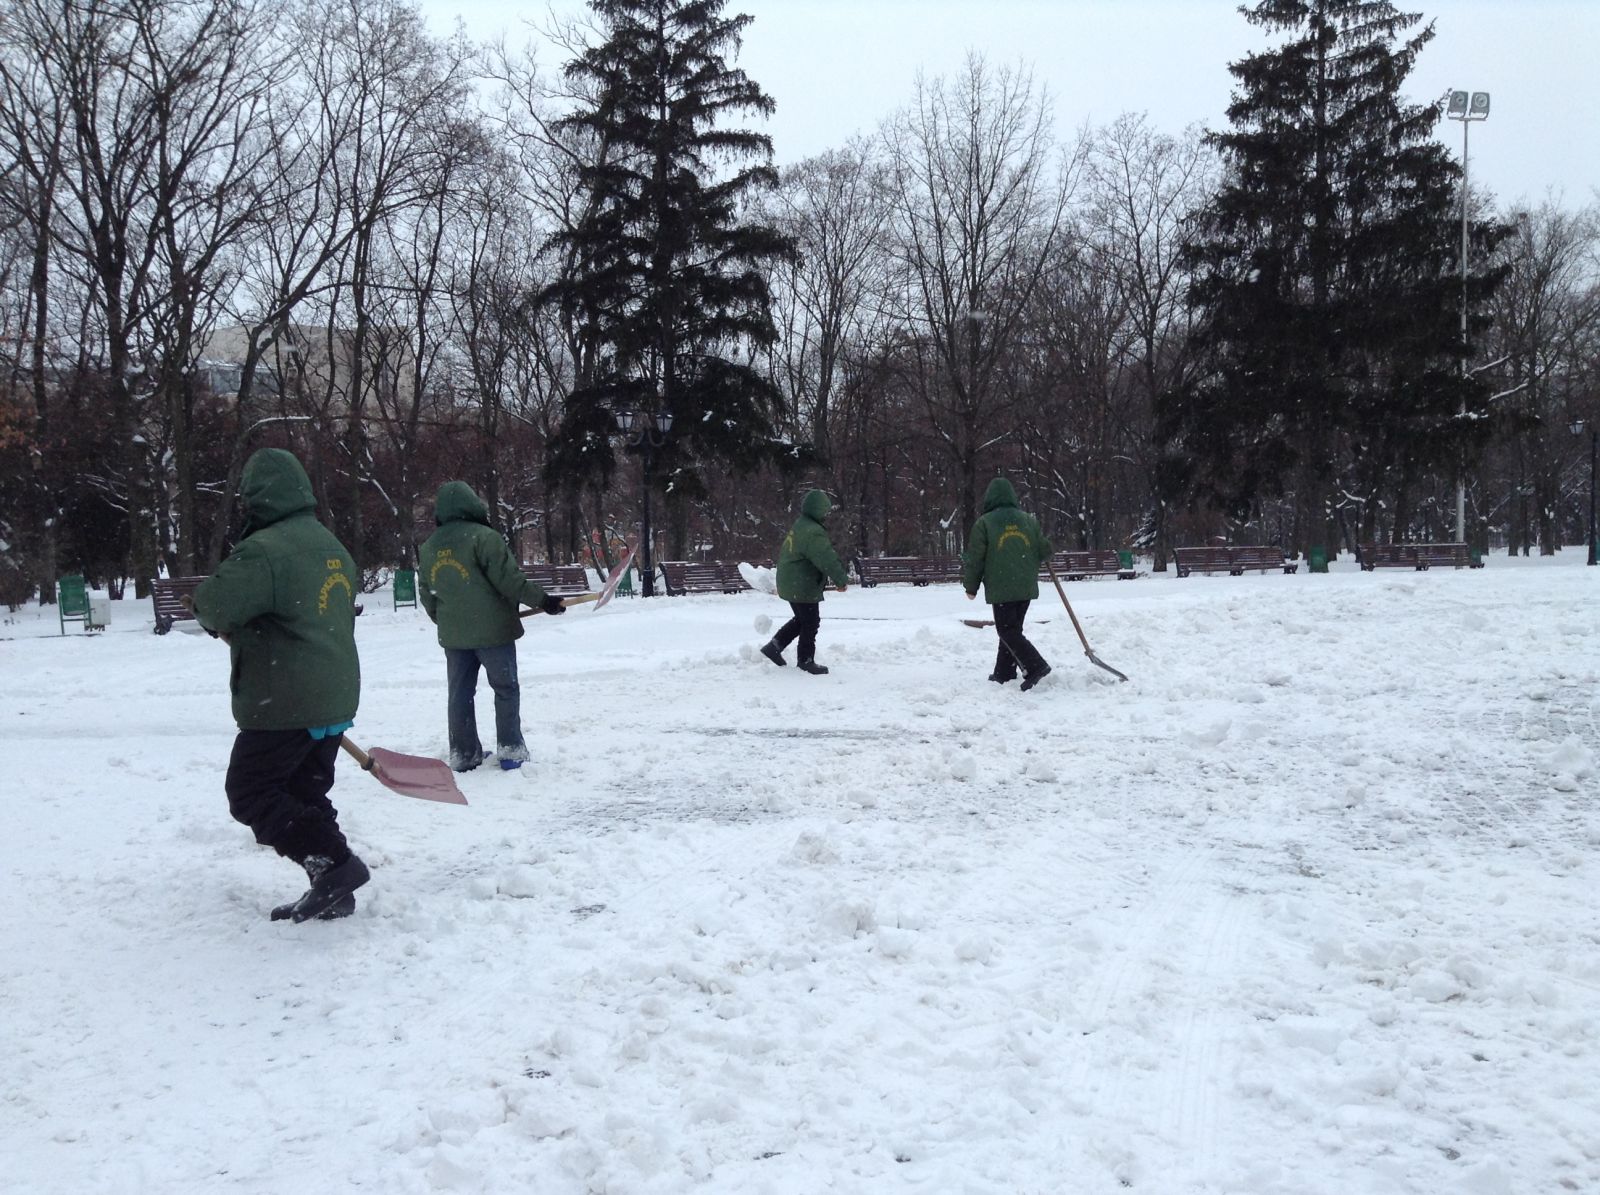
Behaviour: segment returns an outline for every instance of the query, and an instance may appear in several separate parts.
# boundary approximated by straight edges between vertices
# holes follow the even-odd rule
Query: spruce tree
[[[629,408],[674,418],[667,444],[657,453],[654,483],[681,498],[703,493],[701,471],[711,466],[750,468],[769,457],[778,391],[751,359],[775,339],[766,276],[771,264],[793,253],[792,240],[741,210],[752,191],[776,185],[770,137],[752,131],[719,127],[731,117],[772,112],[773,102],[745,73],[726,64],[752,17],[723,15],[725,0],[589,0],[606,36],[565,67],[568,80],[587,99],[559,125],[584,151],[579,171],[579,217],[557,239],[572,267],[546,294],[583,343],[580,358],[590,363],[566,401],[561,433],[552,451],[551,480],[574,487],[608,475],[615,462],[608,442],[614,409]]]
[[[1226,181],[1201,220],[1186,257],[1195,274],[1191,300],[1199,309],[1198,338],[1211,367],[1196,384],[1164,398],[1158,432],[1167,453],[1169,488],[1202,496],[1237,519],[1249,517],[1264,499],[1294,493],[1297,547],[1336,545],[1328,517],[1334,491],[1368,497],[1362,533],[1370,537],[1378,498],[1401,501],[1419,477],[1455,472],[1482,441],[1483,420],[1458,415],[1483,413],[1486,390],[1461,372],[1459,244],[1459,167],[1433,137],[1440,106],[1407,103],[1400,91],[1434,28],[1384,0],[1263,0],[1242,11],[1248,21],[1286,40],[1229,66],[1238,83],[1227,114],[1231,127],[1208,138],[1224,157]],[[1479,275],[1469,287],[1472,304],[1482,303],[1495,279]]]

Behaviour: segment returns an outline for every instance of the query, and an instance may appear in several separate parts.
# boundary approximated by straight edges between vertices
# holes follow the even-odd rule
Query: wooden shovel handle
[[[1051,562],[1047,558],[1046,563],[1047,569],[1063,604],[1071,620],[1086,653],[1092,655],[1092,651],[1089,645],[1079,622],[1065,594],[1064,590]]]
[[[366,753],[345,736],[341,735],[340,745],[343,750],[353,757],[364,771],[372,771],[376,762]]]
[[[578,605],[597,601],[602,594],[596,593],[586,593],[586,594],[567,596],[562,599],[562,606],[568,608]],[[532,608],[520,612],[518,617],[524,619],[544,612],[538,608]]]

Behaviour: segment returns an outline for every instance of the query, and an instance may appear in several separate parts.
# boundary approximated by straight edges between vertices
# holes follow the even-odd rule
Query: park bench
[[[958,556],[906,556],[902,557],[861,557],[856,560],[857,574],[863,587],[873,587],[881,583],[909,583],[920,587],[936,583],[952,583],[961,581],[961,562]]]
[[[173,578],[156,578],[152,580],[151,595],[155,619],[154,634],[166,635],[176,622],[195,619],[191,606],[194,592],[205,579],[205,575]]]
[[[1239,577],[1247,570],[1275,571],[1280,569],[1285,574],[1295,574],[1298,569],[1298,562],[1287,560],[1280,548],[1261,545],[1240,545],[1216,547],[1183,547],[1172,549],[1178,577],[1187,577],[1193,570],[1204,573],[1225,572]]]
[[[1407,567],[1421,572],[1438,565],[1459,568],[1480,568],[1484,566],[1481,558],[1475,560],[1468,545],[1462,542],[1431,544],[1378,544],[1372,543],[1362,544],[1360,550],[1360,562],[1363,572],[1382,567]]]
[[[737,562],[717,561],[690,562],[672,561],[659,563],[669,597],[693,594],[723,594],[742,593],[751,588],[740,573]]]
[[[1066,581],[1080,581],[1092,576],[1115,576],[1121,579],[1134,579],[1137,575],[1133,568],[1123,566],[1119,551],[1107,550],[1058,551],[1049,558],[1049,564],[1059,578]],[[1047,576],[1049,571],[1041,566],[1040,575],[1041,579]]]
[[[524,574],[548,593],[557,596],[569,596],[591,592],[586,568],[578,564],[560,565],[541,563],[523,563],[521,567]]]
[[[1414,546],[1407,544],[1385,544],[1367,543],[1360,545],[1360,566],[1363,571],[1372,571],[1378,568],[1402,567],[1415,569],[1417,566]]]
[[[1481,568],[1485,566],[1480,556],[1475,560],[1469,546],[1463,542],[1415,544],[1418,570],[1424,570],[1436,566],[1444,566],[1456,568]]]
[[[1241,575],[1246,570],[1256,570],[1268,572],[1281,570],[1284,575],[1296,574],[1299,566],[1298,562],[1287,559],[1282,549],[1275,546],[1233,546],[1229,548],[1230,561],[1233,565],[1233,575]]]
[[[1232,566],[1227,547],[1182,547],[1172,549],[1178,578],[1187,577],[1192,571],[1199,571],[1203,573],[1222,572],[1232,573]]]

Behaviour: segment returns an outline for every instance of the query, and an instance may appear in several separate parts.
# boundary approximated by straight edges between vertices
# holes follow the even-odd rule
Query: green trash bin
[[[1131,550],[1118,550],[1119,567],[1124,570],[1132,570],[1134,567],[1134,558]]]
[[[77,621],[84,623],[86,629],[91,629],[89,599],[84,576],[73,574],[59,578],[57,588],[58,617],[61,635],[65,635],[65,621]]]
[[[415,571],[410,569],[396,570],[393,587],[394,609],[398,609],[401,605],[407,605],[415,608],[418,604]]]
[[[1312,545],[1307,551],[1308,573],[1325,573],[1329,572],[1327,553],[1325,547],[1318,545]]]

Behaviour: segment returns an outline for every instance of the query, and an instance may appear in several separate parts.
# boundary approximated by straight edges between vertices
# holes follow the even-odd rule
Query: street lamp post
[[[654,566],[652,548],[651,508],[651,469],[654,452],[665,444],[672,422],[672,415],[666,411],[650,412],[622,408],[613,413],[626,445],[638,450],[641,454],[643,491],[642,502],[641,597],[654,597]]]
[[[1600,478],[1600,426],[1590,426],[1591,439],[1589,500],[1587,528],[1587,565],[1597,566],[1597,550],[1600,546],[1597,542],[1596,494],[1597,482]],[[1577,437],[1582,434],[1586,425],[1583,419],[1575,419],[1570,426],[1571,433]]]
[[[1469,244],[1468,219],[1468,132],[1472,120],[1487,120],[1490,108],[1490,93],[1452,90],[1448,98],[1447,118],[1460,120],[1463,128],[1462,189],[1461,203],[1462,239],[1460,260],[1462,288],[1461,309],[1461,332],[1463,344],[1462,375],[1464,382],[1470,371],[1466,351],[1468,331],[1468,266]],[[1465,471],[1458,479],[1456,502],[1456,541],[1465,542]],[[1465,398],[1463,394],[1460,412],[1464,419],[1466,412]]]

